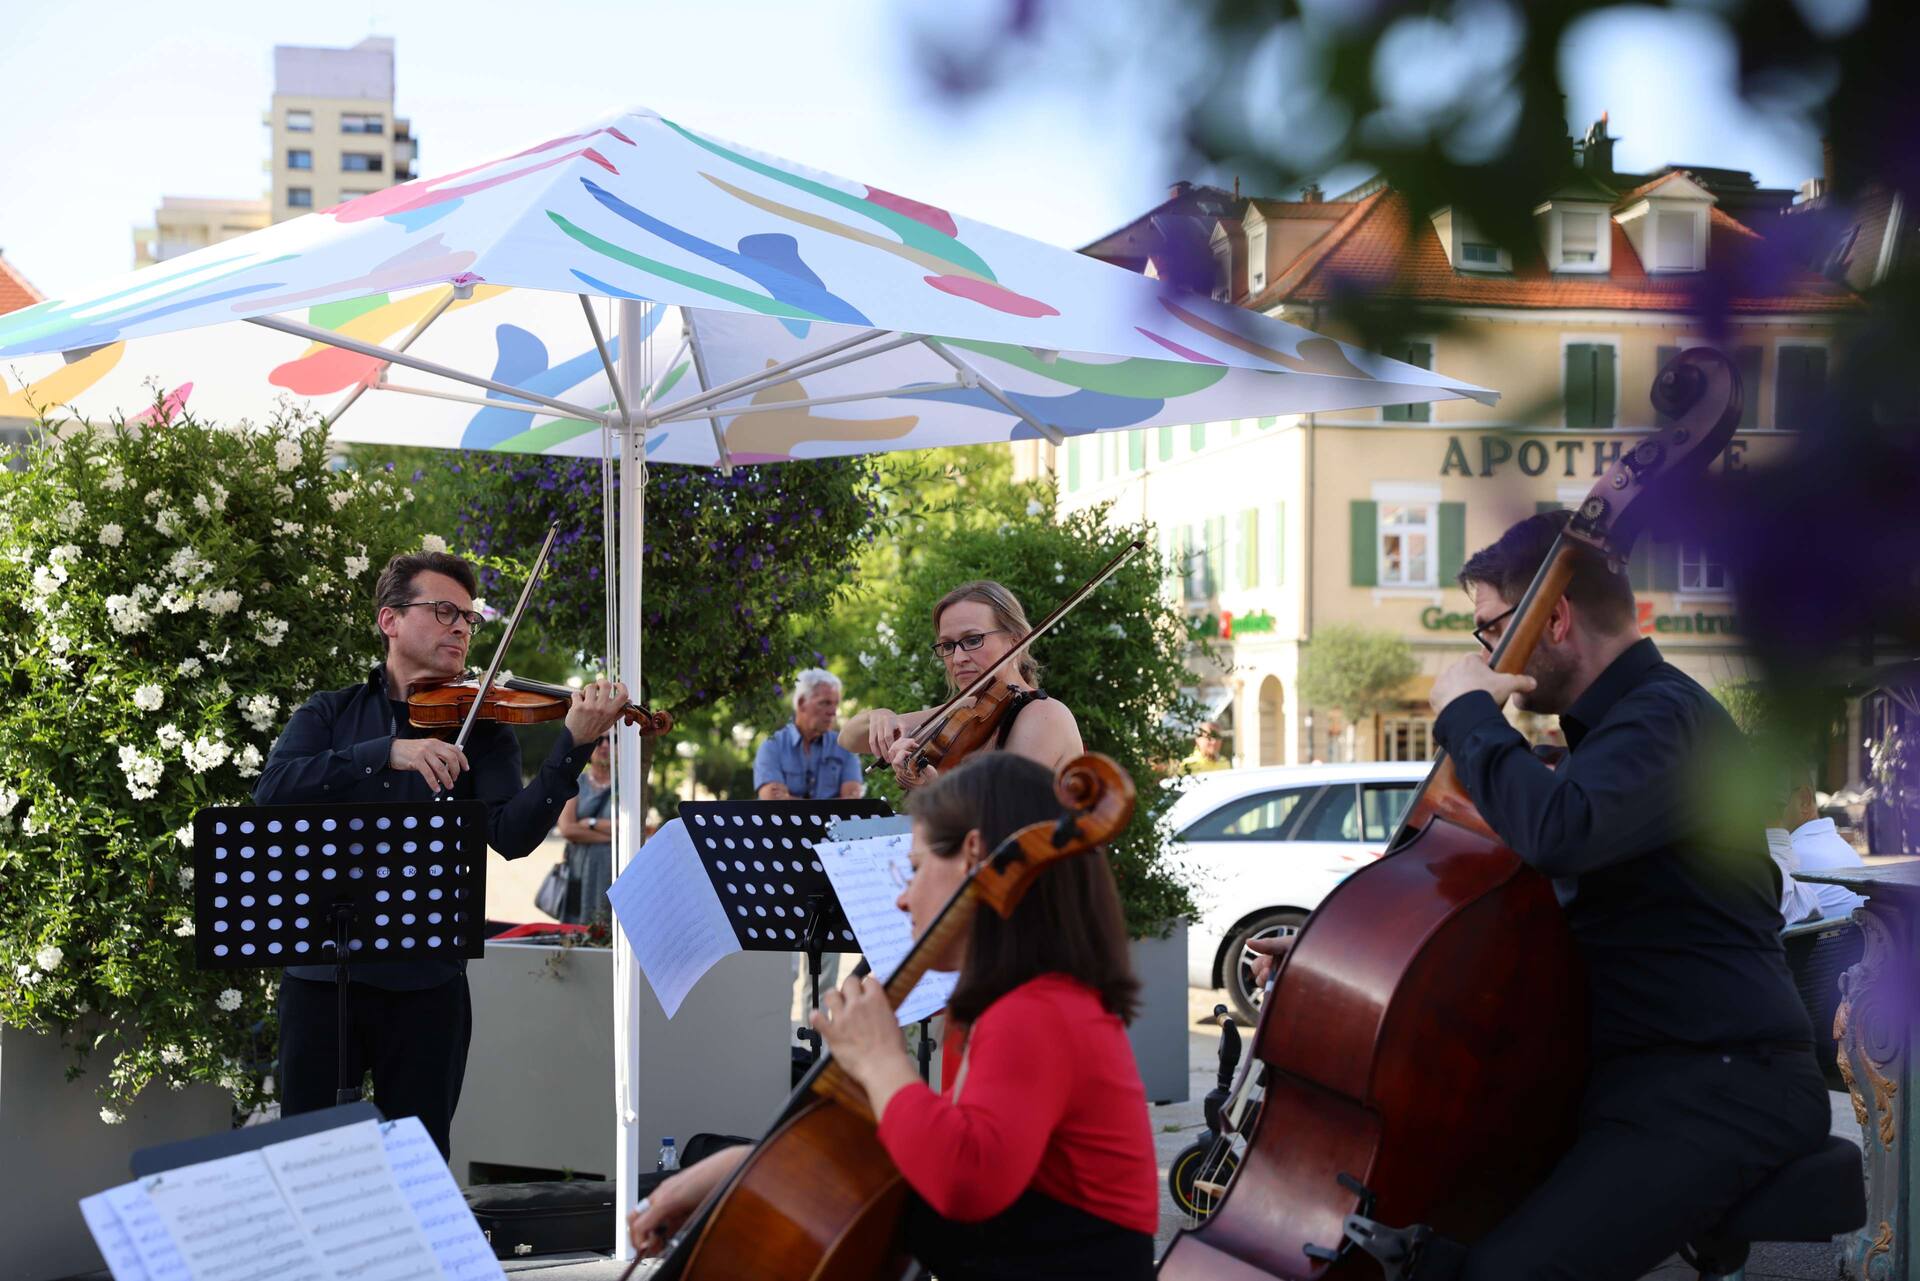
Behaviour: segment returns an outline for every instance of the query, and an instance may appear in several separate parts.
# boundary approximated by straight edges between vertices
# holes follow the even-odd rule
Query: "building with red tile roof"
[[[0,315],[43,301],[44,297],[5,257],[4,251],[0,251]]]

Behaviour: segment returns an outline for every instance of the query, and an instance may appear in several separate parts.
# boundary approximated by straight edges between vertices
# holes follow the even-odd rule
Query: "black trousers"
[[[1815,1149],[1830,1131],[1831,1115],[1826,1087],[1810,1051],[1773,1053],[1673,1051],[1634,1054],[1597,1062],[1581,1105],[1579,1138],[1543,1184],[1506,1220],[1470,1250],[1460,1276],[1466,1281],[1635,1281],[1720,1218],[1775,1169]]]
[[[350,982],[348,994],[347,1063],[349,1081],[357,1087],[364,1073],[371,1071],[376,1105],[388,1119],[417,1115],[444,1157],[450,1155],[450,1128],[461,1090],[472,1029],[471,1003],[465,974],[428,990],[392,991]],[[279,995],[280,1045],[279,1067],[283,1114],[292,1115],[334,1106],[340,1067],[336,984],[284,976]]]

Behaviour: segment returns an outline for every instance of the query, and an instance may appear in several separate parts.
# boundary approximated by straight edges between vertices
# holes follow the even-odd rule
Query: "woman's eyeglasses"
[[[1472,632],[1474,638],[1488,653],[1492,653],[1501,633],[1503,623],[1518,610],[1517,605],[1483,624],[1477,625]]]
[[[988,635],[1005,634],[1006,629],[996,629],[986,632],[972,633],[953,640],[935,642],[931,647],[934,653],[942,659],[948,658],[958,649],[970,652],[978,650]]]
[[[451,627],[457,620],[464,618],[470,628],[477,629],[484,621],[484,616],[474,610],[464,610],[452,602],[443,600],[409,602],[393,607],[399,610],[419,606],[433,606],[435,620],[443,626]]]

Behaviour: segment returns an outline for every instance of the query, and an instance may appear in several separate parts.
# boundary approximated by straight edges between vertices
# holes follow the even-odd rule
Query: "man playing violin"
[[[950,691],[963,690],[1033,631],[1017,598],[1002,584],[984,580],[962,584],[933,606],[934,652],[943,662]],[[986,750],[1005,750],[1035,761],[1052,771],[1085,751],[1077,724],[1068,707],[1035,687],[1040,667],[1030,650],[1001,670],[1001,677],[1013,691]],[[923,744],[916,735],[938,709],[901,713],[877,707],[853,716],[841,731],[840,743],[849,750],[878,756],[892,766],[901,785],[910,790],[930,783],[939,771],[933,768],[915,769],[914,757]]]
[[[406,697],[412,689],[461,677],[473,631],[482,620],[472,606],[477,582],[469,563],[445,552],[414,552],[394,556],[377,580],[375,628],[386,644],[386,657],[361,684],[316,694],[295,712],[272,750],[253,795],[256,804],[426,801],[442,793],[487,803],[490,846],[507,858],[522,858],[538,846],[577,787],[594,746],[621,716],[628,698],[621,684],[600,681],[576,691],[553,751],[530,782],[522,786],[520,748],[510,728],[477,721],[464,751],[409,724]],[[471,1034],[471,1011],[463,961],[427,959],[366,966],[354,974],[346,1061],[352,1078],[371,1070],[377,1099],[388,1117],[417,1115],[445,1156]],[[280,1085],[285,1115],[332,1106],[341,1059],[332,966],[289,966],[279,989]]]

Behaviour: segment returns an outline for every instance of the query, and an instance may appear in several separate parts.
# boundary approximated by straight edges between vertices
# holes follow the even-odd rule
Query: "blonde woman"
[[[943,596],[932,609],[933,642],[931,648],[944,665],[949,690],[965,688],[1028,635],[1032,628],[1018,599],[998,582],[981,580],[963,584]],[[1039,664],[1030,650],[997,673],[1017,693],[987,750],[1005,750],[1032,760],[1053,771],[1085,750],[1075,718],[1065,705],[1037,688]],[[914,770],[912,760],[921,743],[914,736],[936,708],[904,713],[876,707],[853,716],[841,731],[840,744],[849,750],[877,756],[892,766],[901,785],[909,790],[927,785],[938,773],[935,769]]]

